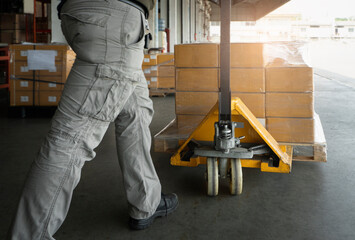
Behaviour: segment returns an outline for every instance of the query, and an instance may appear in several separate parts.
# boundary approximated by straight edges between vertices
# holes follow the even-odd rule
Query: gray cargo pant
[[[149,128],[153,113],[152,102],[149,98],[147,84],[141,69],[143,53],[145,22],[143,14],[135,8],[116,0],[68,0],[62,10],[62,30],[68,42],[76,53],[77,57],[64,89],[57,111],[52,120],[51,129],[42,145],[38,155],[33,163],[25,184],[14,221],[9,232],[10,239],[53,239],[53,235],[61,225],[67,214],[74,189],[79,181],[82,167],[86,161],[92,160],[95,156],[94,150],[100,143],[110,123],[114,121],[115,127],[118,158],[122,172],[127,199],[130,207],[129,214],[132,218],[140,219],[152,216],[160,202],[161,186],[150,155],[151,139]]]

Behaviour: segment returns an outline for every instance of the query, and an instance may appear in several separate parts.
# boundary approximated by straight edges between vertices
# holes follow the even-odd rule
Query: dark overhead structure
[[[231,21],[256,21],[284,4],[291,0],[232,0]],[[210,0],[212,8],[211,21],[220,21],[220,2],[224,0]]]

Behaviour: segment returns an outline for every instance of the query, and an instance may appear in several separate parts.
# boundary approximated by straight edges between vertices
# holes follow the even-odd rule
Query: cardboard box
[[[175,77],[158,77],[158,88],[173,89],[175,88]]]
[[[265,94],[263,93],[232,93],[232,98],[239,97],[242,101],[254,115],[255,117],[260,118],[265,118]]]
[[[158,66],[154,65],[156,66],[142,66],[142,68],[143,72],[146,77],[158,77]]]
[[[10,79],[10,91],[14,90],[15,91],[31,91],[35,88],[37,91],[38,87],[38,82],[36,82],[29,80],[16,80]]]
[[[158,76],[161,77],[175,77],[175,67],[173,66],[167,66],[163,65],[158,67]]]
[[[1,13],[0,16],[0,29],[3,30],[25,30],[26,26],[26,18],[25,14],[7,13]]]
[[[215,68],[219,66],[219,45],[211,43],[203,43],[199,44],[185,44],[175,45],[175,67],[186,67],[190,68],[197,67],[213,67]]]
[[[148,88],[158,88],[158,78],[156,77],[146,77],[147,82],[148,86]]]
[[[145,54],[144,57],[142,65],[145,66],[151,66],[156,65],[158,64],[157,55],[158,54]]]
[[[266,91],[269,92],[313,92],[314,88],[313,81],[313,69],[309,67],[284,67],[282,68],[266,68]]]
[[[263,43],[232,43],[231,46],[231,67],[234,68],[261,68],[265,66],[263,52]]]
[[[217,92],[219,89],[218,84],[219,74],[219,70],[216,68],[176,68],[176,91],[204,91]]]
[[[55,61],[57,62],[61,61],[66,60],[67,51],[71,51],[69,45],[63,44],[44,44],[42,45],[35,45],[35,50],[41,50],[56,51],[57,55],[56,53]]]
[[[218,93],[216,92],[176,92],[175,98],[176,108],[176,114],[183,114],[202,115],[206,115],[217,102],[218,98]]]
[[[41,91],[60,91],[64,89],[64,85],[62,81],[62,77],[61,76],[57,77],[43,76],[37,79],[38,81],[38,89]]]
[[[36,90],[35,92],[31,91],[19,91],[11,90],[10,93],[10,106],[29,106],[38,105],[38,93]],[[33,104],[34,102],[35,100],[35,104]]]
[[[266,122],[267,124],[267,129],[272,136],[279,142],[300,143],[314,143],[314,119],[310,118],[267,118]]]
[[[170,66],[174,66],[174,54],[170,53],[166,53],[164,54],[158,54],[157,59],[158,66],[159,65]]]
[[[193,130],[196,126],[198,126],[200,122],[204,119],[205,115],[188,115],[178,114],[177,116],[176,114],[177,125],[179,129],[184,129],[182,128],[191,129]]]
[[[15,44],[11,44],[9,48],[13,58],[12,61],[27,61],[27,52],[28,50],[32,50],[34,49],[34,45],[27,45]]]
[[[265,91],[265,70],[262,68],[232,68],[231,71],[231,79],[230,77],[231,85],[231,91],[234,92],[245,92],[264,93]]]
[[[25,30],[1,30],[0,33],[0,42],[10,44],[25,42],[26,40],[26,34]]]
[[[313,93],[266,93],[266,117],[286,117],[290,118],[292,117],[309,118],[313,118],[314,106],[314,102]]]
[[[27,61],[17,61],[13,60],[10,64],[10,69],[11,75],[13,75],[16,77],[20,77],[33,79],[34,75],[34,71],[28,69],[28,65]]]
[[[63,91],[39,91],[39,106],[57,106],[59,102],[62,92]]]

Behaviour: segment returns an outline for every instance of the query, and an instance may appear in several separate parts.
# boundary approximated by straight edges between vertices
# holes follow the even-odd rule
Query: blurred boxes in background
[[[10,45],[11,58],[10,67],[11,76],[10,81],[10,106],[55,106],[58,104],[63,88],[76,56],[74,52],[70,49],[68,45],[50,44],[33,44],[29,45]]]
[[[145,54],[144,59],[142,64],[142,68],[148,84],[149,89],[153,90],[160,90],[164,91],[164,89],[175,89],[175,77],[174,54]]]

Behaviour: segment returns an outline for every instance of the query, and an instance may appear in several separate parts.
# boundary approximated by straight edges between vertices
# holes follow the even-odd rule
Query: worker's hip
[[[122,2],[115,0],[106,0],[84,1],[80,0],[72,1],[70,0],[64,4],[61,12],[62,28],[64,34],[69,44],[77,54],[77,58],[92,63],[114,63],[122,69],[140,70],[144,55],[143,53],[145,26],[145,19],[143,13],[136,8]]]
[[[128,100],[137,87],[144,90],[148,94],[147,82],[142,72],[133,73],[122,71],[114,65],[102,64],[93,64],[77,59],[68,77],[62,96],[59,108],[65,111],[65,112],[72,111],[83,116],[91,117],[100,120],[113,122],[125,106]]]

